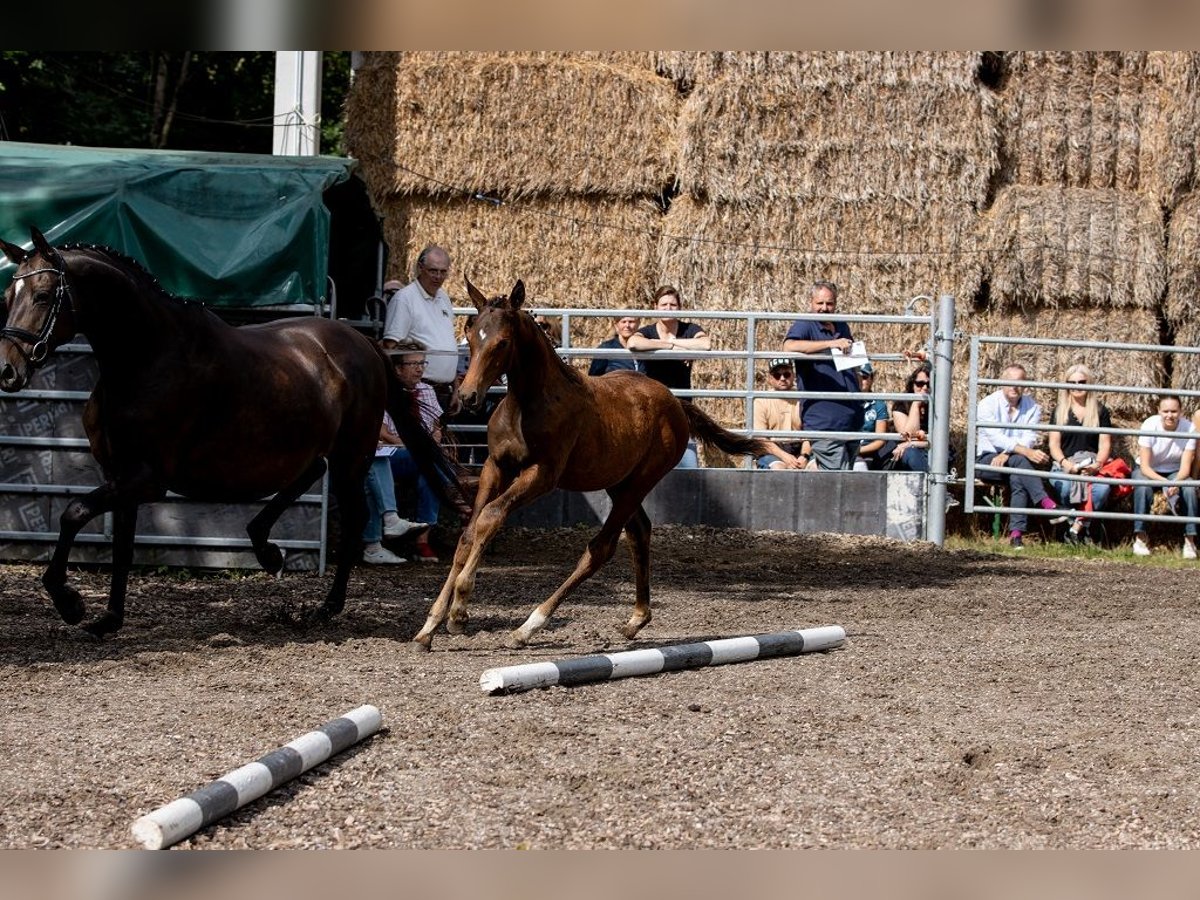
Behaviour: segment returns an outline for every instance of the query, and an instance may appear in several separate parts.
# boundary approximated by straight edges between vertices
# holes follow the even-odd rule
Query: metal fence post
[[[927,538],[939,546],[944,545],[945,533],[947,483],[949,472],[951,381],[953,364],[954,326],[954,297],[944,294],[938,297],[933,349],[931,425],[930,469],[927,482]]]

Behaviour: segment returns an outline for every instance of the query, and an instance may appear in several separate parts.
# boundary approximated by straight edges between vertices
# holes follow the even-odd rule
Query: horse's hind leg
[[[635,494],[629,490],[609,489],[614,502],[609,515],[598,533],[589,543],[572,573],[554,593],[531,613],[525,623],[509,635],[506,645],[515,649],[525,646],[531,637],[544,626],[559,604],[573,589],[610,561],[614,554],[621,531],[640,506],[643,494]]]
[[[325,459],[317,458],[299,478],[272,497],[246,527],[256,558],[264,570],[271,574],[276,574],[281,571],[284,561],[283,550],[269,540],[270,531],[283,513],[292,504],[323,475],[326,469]]]
[[[78,533],[85,525],[97,516],[112,509],[116,499],[116,486],[112,481],[69,503],[60,518],[60,531],[53,556],[43,576],[42,581],[62,619],[69,624],[78,624],[84,617],[85,609],[82,597],[76,589],[67,583],[66,570],[71,548]]]
[[[122,626],[128,577],[132,562],[138,505],[120,504],[113,510],[112,573],[107,611],[85,626],[84,630],[98,637],[117,631]]]
[[[626,524],[625,529],[630,541],[629,545],[635,572],[635,604],[633,612],[628,622],[617,629],[626,639],[633,639],[642,628],[651,621],[649,580],[650,570],[650,546],[651,522],[640,503],[638,509]]]
[[[367,503],[364,489],[365,471],[358,468],[352,475],[336,470],[331,471],[332,482],[331,487],[338,504],[340,519],[340,536],[338,546],[338,559],[332,585],[323,604],[316,612],[316,618],[324,620],[340,613],[344,607],[350,573],[361,557],[363,548],[362,534],[367,517]]]

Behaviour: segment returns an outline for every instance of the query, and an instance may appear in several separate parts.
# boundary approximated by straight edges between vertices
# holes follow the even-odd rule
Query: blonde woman
[[[1096,392],[1086,389],[1092,378],[1091,370],[1084,364],[1075,364],[1068,368],[1063,379],[1071,387],[1059,390],[1057,403],[1050,416],[1051,424],[1097,429],[1111,427],[1111,415]],[[1112,455],[1112,435],[1099,432],[1069,432],[1049,431],[1048,444],[1053,470],[1069,474],[1094,476]],[[1107,502],[1111,486],[1103,482],[1087,483],[1051,477],[1050,484],[1065,506],[1084,506],[1090,494],[1091,509],[1101,510]],[[1083,518],[1077,518],[1064,535],[1063,540],[1070,544],[1090,544],[1089,523]]]

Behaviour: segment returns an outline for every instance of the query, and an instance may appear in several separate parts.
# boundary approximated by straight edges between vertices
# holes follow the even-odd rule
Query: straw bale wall
[[[1164,229],[1161,211],[1154,198],[1113,190],[1016,186],[1002,190],[981,223],[981,240],[986,249],[992,303],[1007,306],[1033,303],[1051,306],[1095,306],[1157,308],[1165,288]]]
[[[416,277],[410,268],[421,248],[433,242],[446,248],[453,260],[453,272],[445,287],[456,304],[469,305],[462,276],[466,275],[488,296],[507,292],[519,277],[525,282],[529,306],[637,308],[649,305],[660,212],[650,201],[589,198],[537,199],[499,206],[478,200],[419,197],[394,197],[383,206],[384,236],[392,251],[392,278]],[[610,324],[605,320],[598,328],[607,332]]]
[[[998,164],[994,101],[985,90],[966,91],[871,83],[832,88],[800,86],[785,91],[770,83],[728,76],[696,90],[685,102],[679,124],[679,189],[693,197],[722,203],[799,202],[822,198],[846,201],[883,200],[921,204],[942,201],[963,201],[981,206],[986,200],[990,179]]]
[[[1002,178],[1005,183],[1136,191],[1169,208],[1193,177],[1198,130],[1197,85],[1197,54],[1189,52],[1126,51],[1116,52],[1021,51],[1004,54],[1001,100],[1001,151],[1005,164]]]
[[[972,91],[977,89],[976,77],[982,56],[981,52],[907,51],[659,51],[654,55],[657,72],[687,87],[700,87],[721,78],[739,79],[772,84],[783,90],[799,87],[858,87],[865,84],[884,86],[917,85]]]
[[[349,105],[356,122],[346,137],[353,154],[364,162],[364,171],[377,197],[393,194],[460,196],[465,192],[497,192],[505,198],[578,196],[617,197],[658,194],[671,179],[673,164],[669,141],[680,103],[673,85],[648,69],[615,66],[584,59],[550,59],[471,54],[405,55],[390,70],[380,65],[365,71],[369,84],[356,83]]]
[[[1171,217],[1167,242],[1166,262],[1168,273],[1168,286],[1163,308],[1165,319],[1177,328],[1188,325],[1197,315],[1197,299],[1200,295],[1200,193],[1193,193],[1184,198],[1176,208]]]

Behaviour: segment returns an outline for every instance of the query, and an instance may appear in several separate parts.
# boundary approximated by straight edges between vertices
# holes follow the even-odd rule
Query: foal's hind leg
[[[259,563],[269,574],[276,574],[281,571],[284,561],[284,553],[277,545],[269,540],[269,533],[284,511],[323,475],[326,469],[326,461],[318,457],[299,478],[272,497],[248,524],[246,529],[252,543],[252,548]]]
[[[651,621],[649,580],[650,570],[650,546],[651,522],[640,503],[638,509],[626,524],[625,529],[630,541],[630,551],[633,561],[635,576],[635,605],[629,621],[617,629],[626,639],[633,639],[642,628]]]
[[[544,626],[559,604],[573,589],[610,561],[614,554],[620,533],[635,512],[640,509],[640,502],[645,493],[637,493],[627,490],[610,489],[609,493],[613,498],[613,506],[608,517],[598,533],[589,543],[572,573],[554,593],[531,613],[525,623],[509,635],[505,645],[515,649],[525,646],[531,637]]]

